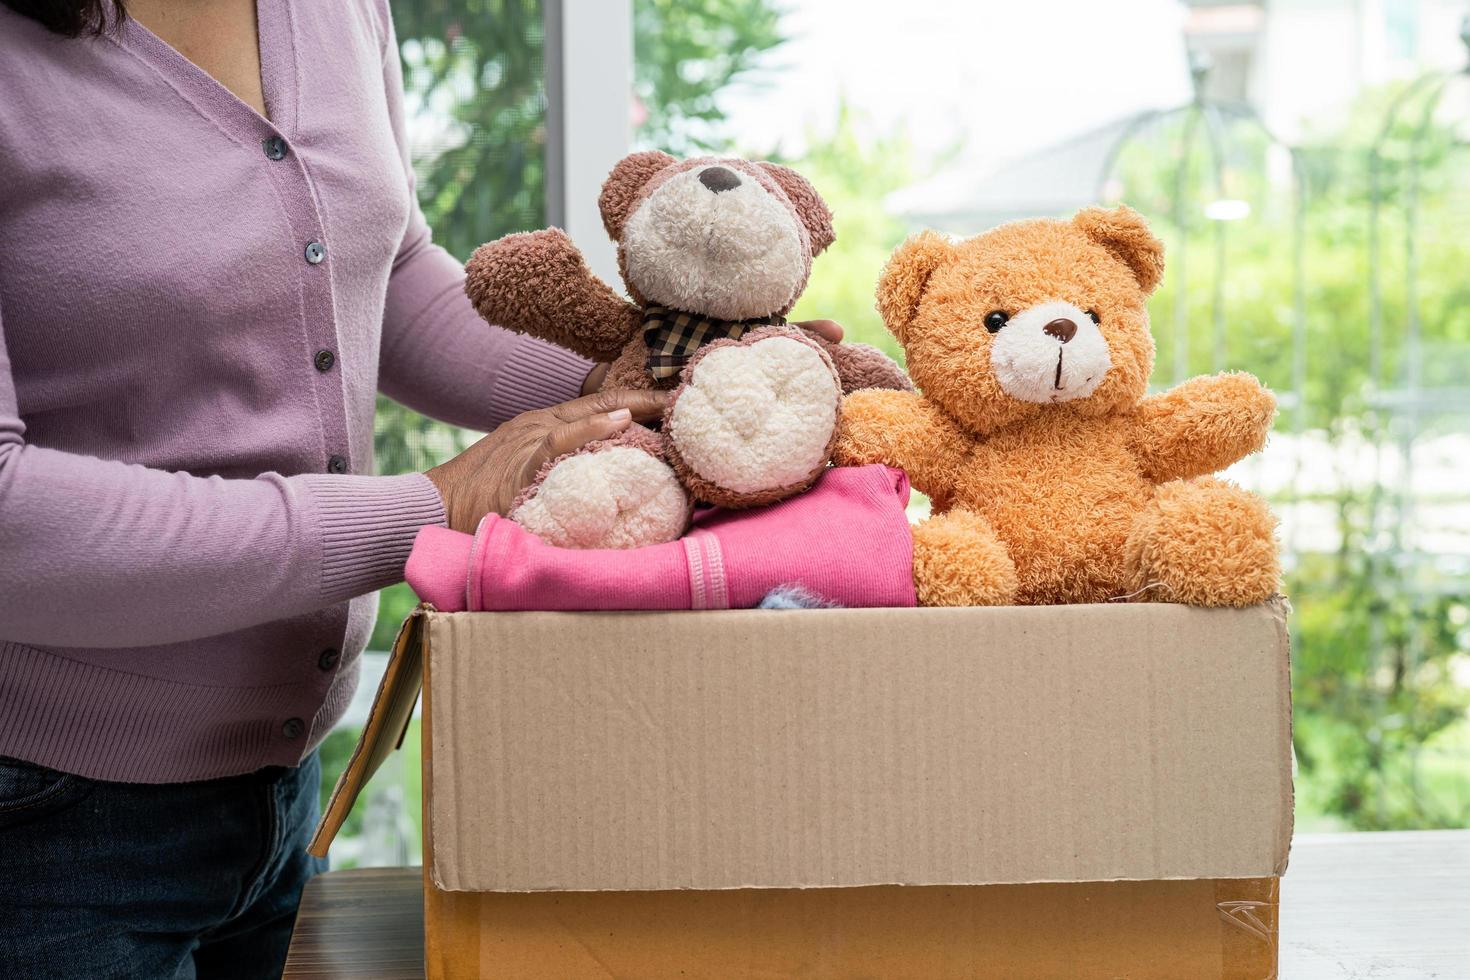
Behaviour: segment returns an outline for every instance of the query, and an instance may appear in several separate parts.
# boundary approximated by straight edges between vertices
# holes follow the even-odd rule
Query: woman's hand
[[[795,326],[815,333],[824,339],[832,343],[839,343],[843,340],[844,330],[840,324],[830,319],[816,319],[818,320],[799,321],[794,323]]]
[[[650,421],[661,416],[671,396],[667,392],[622,390],[592,394],[551,408],[524,413],[508,421],[457,456],[425,472],[442,497],[449,528],[471,534],[487,513],[505,514],[517,494],[533,480],[544,463],[594,441],[609,438],[624,430],[635,421]]]

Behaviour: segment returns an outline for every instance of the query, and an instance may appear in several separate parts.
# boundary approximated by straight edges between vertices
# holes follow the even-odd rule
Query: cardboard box
[[[363,784],[401,736],[423,681],[426,920],[428,970],[432,977],[773,977],[778,976],[1273,977],[1278,877],[1286,867],[1292,820],[1289,663],[1284,601],[1241,610],[1205,610],[1166,604],[960,609],[743,611],[659,614],[443,614],[421,609],[405,624],[364,735],[312,846],[323,853]]]

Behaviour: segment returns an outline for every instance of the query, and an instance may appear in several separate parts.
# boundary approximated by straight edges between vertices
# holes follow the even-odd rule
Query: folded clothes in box
[[[910,607],[916,604],[912,579],[912,543],[905,512],[910,490],[903,471],[876,465],[829,470],[810,491],[765,508],[741,511],[707,509],[696,514],[692,531],[679,541],[630,550],[577,550],[552,547],[516,524],[495,515],[485,517],[474,536],[436,527],[421,530],[407,565],[406,578],[420,597],[442,611],[554,611],[718,609],[755,607],[775,588],[796,588],[828,604],[850,607]]]

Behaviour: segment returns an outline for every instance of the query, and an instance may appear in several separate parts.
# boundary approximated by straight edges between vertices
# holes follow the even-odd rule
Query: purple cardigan
[[[440,499],[424,476],[373,477],[373,412],[377,391],[442,420],[486,430],[517,412],[576,397],[589,365],[562,350],[485,326],[463,296],[460,264],[433,244],[415,201],[405,145],[399,60],[385,0],[259,0],[259,32],[268,122],[132,19],[112,37],[65,40],[0,6],[0,753],[94,778],[147,782],[197,780],[299,762],[328,732],[349,703],[376,608],[374,591],[399,580],[417,529],[444,521]]]

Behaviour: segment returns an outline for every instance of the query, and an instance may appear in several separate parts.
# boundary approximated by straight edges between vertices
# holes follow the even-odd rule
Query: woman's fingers
[[[842,341],[844,334],[844,328],[835,321],[828,319],[819,319],[795,322],[795,326],[812,332],[833,343],[838,343]]]
[[[628,428],[632,423],[632,413],[627,409],[616,409],[611,412],[588,415],[576,420],[562,423],[551,430],[543,441],[545,457],[540,462],[574,451],[593,441],[610,438]]]
[[[613,390],[597,392],[556,406],[550,410],[561,422],[571,422],[595,415],[604,415],[621,410],[629,412],[632,418],[641,421],[650,421],[661,417],[671,399],[671,392],[649,390]]]
[[[505,514],[516,496],[548,460],[574,451],[593,441],[611,438],[631,426],[634,420],[660,418],[670,399],[668,393],[652,391],[618,391],[593,394],[547,409],[526,412],[505,423],[454,458],[427,471],[427,476],[439,491],[450,528],[471,533],[486,512]]]

